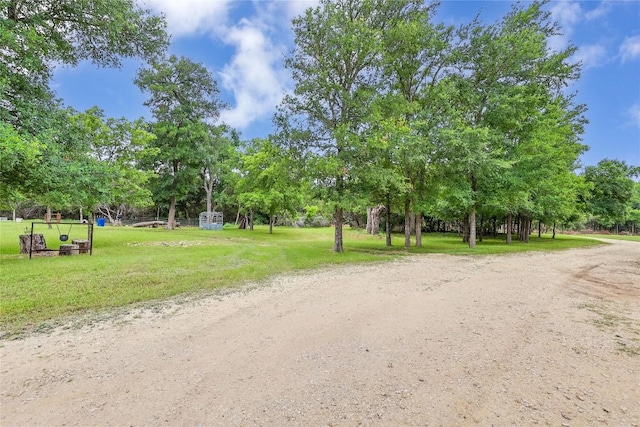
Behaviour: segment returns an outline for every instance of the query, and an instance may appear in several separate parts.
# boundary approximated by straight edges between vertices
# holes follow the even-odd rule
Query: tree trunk
[[[469,224],[468,217],[465,217],[462,222],[462,239],[463,243],[468,243],[469,241]]]
[[[541,238],[542,230],[542,224],[540,220],[539,219],[538,228],[538,237]]]
[[[48,228],[51,229],[52,229],[51,221],[52,217],[51,206],[47,205],[46,210],[44,221],[46,223],[48,223]]]
[[[527,243],[529,242],[530,226],[531,222],[528,216],[524,215],[520,217],[519,240],[523,242]]]
[[[379,205],[372,208],[367,208],[367,219],[366,230],[367,234],[375,235],[379,234],[380,222],[380,215],[385,209],[385,205]]]
[[[507,216],[506,233],[506,242],[507,244],[511,244],[512,240],[512,215],[510,212]]]
[[[471,211],[469,215],[469,247],[473,249],[476,247],[476,208],[475,201],[476,199],[475,194],[477,190],[477,181],[475,175],[471,174],[471,186],[473,197],[474,203],[471,208]]]
[[[172,196],[170,200],[169,213],[168,211],[167,228],[169,230],[174,230],[175,228],[175,224],[176,204],[176,200],[175,196]]]
[[[522,229],[523,219],[521,215],[518,215],[518,218],[517,237],[519,241],[523,241],[522,234]]]
[[[16,217],[16,208],[14,208],[16,207],[12,208],[12,218],[15,223]]]
[[[483,241],[484,227],[484,217],[482,214],[480,217],[480,226],[478,236],[479,243]]]
[[[205,190],[206,196],[206,211],[208,214],[212,212],[212,195],[213,191],[214,181],[213,179],[207,179],[206,174],[207,173],[203,172],[203,189]]]
[[[387,193],[386,206],[386,228],[385,232],[386,236],[386,246],[390,247],[391,245],[392,247],[391,230],[391,218],[390,199],[390,195],[391,194]]]
[[[471,248],[475,248],[476,246],[476,210],[475,206],[473,206],[469,215],[469,247]]]
[[[371,217],[372,222],[370,232],[371,235],[375,235],[379,234],[380,222],[380,211],[375,210],[378,208],[374,208],[372,211],[372,219]]]
[[[334,217],[335,222],[334,243],[333,251],[339,253],[344,252],[343,247],[343,235],[342,231],[343,221],[343,209],[339,207],[336,207]]]
[[[254,210],[252,209],[250,210],[249,221],[250,227],[250,231],[254,231]]]
[[[371,229],[370,234],[374,235],[378,235],[379,234],[380,222],[380,216],[382,212],[386,209],[384,205],[378,205],[371,210]]]
[[[417,213],[415,217],[415,223],[416,243],[416,247],[422,247],[422,223],[423,217],[422,213]]]
[[[31,234],[19,235],[20,249],[20,254],[29,254],[31,248],[33,248],[32,251],[42,250],[46,249],[46,242],[43,234],[33,234],[33,240],[31,240]]]
[[[556,223],[555,220],[553,224],[552,239],[555,239],[556,233]]]
[[[404,203],[405,211],[405,223],[404,227],[405,241],[404,248],[410,248],[411,244],[411,212],[410,208],[411,202],[409,198],[405,198],[405,205]]]
[[[269,234],[273,234],[273,229],[274,215],[270,215],[269,220]]]

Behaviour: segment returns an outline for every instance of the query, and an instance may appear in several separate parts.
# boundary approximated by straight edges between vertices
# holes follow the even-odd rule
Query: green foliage
[[[80,61],[89,60],[99,66],[120,67],[122,57],[134,57],[151,60],[164,52],[168,44],[168,38],[165,29],[166,25],[163,18],[152,14],[150,10],[141,8],[132,0],[75,0],[67,1],[45,0],[0,0],[0,42],[3,48],[0,52],[0,98],[4,100],[0,107],[0,120],[9,123],[21,132],[26,132],[35,135],[39,126],[38,122],[51,104],[52,95],[48,86],[54,64],[77,65]]]
[[[137,57],[147,59],[153,59],[167,47],[168,40],[165,30],[166,25],[162,17],[153,15],[150,10],[141,8],[132,0],[76,0],[63,2],[48,0],[43,1],[29,0],[3,0],[0,4],[3,27],[11,32],[14,40],[20,40],[21,52],[30,52],[24,56],[35,60],[34,56],[45,62],[59,61],[66,64],[74,65],[83,60],[90,60],[101,66],[119,67],[121,57]]]
[[[628,220],[637,227],[640,227],[640,182],[635,182],[633,189],[633,193],[630,202],[630,208],[628,214]]]
[[[154,176],[153,171],[141,169],[141,162],[158,153],[156,149],[150,148],[155,136],[147,131],[148,125],[141,119],[131,122],[123,118],[119,119],[109,118],[105,120],[104,113],[99,109],[95,107],[71,118],[74,122],[84,130],[85,139],[89,145],[88,150],[88,155],[97,160],[97,165],[101,171],[102,180],[95,185],[98,191],[94,191],[92,200],[83,206],[108,217],[113,221],[115,216],[112,212],[121,210],[124,205],[136,208],[146,207],[152,204],[151,193],[146,186],[149,179]]]
[[[537,217],[553,220],[569,217],[575,205],[578,186],[573,176],[578,156],[586,148],[578,142],[585,121],[583,117],[584,107],[573,105],[572,98],[564,95],[562,89],[579,76],[579,66],[566,60],[575,51],[574,47],[558,52],[547,49],[549,38],[558,32],[557,25],[550,20],[550,13],[542,10],[543,2],[534,2],[528,5],[516,5],[499,23],[484,26],[476,22],[460,29],[461,43],[454,52],[456,72],[447,77],[453,107],[449,112],[449,123],[440,134],[439,156],[446,172],[453,173],[460,184],[459,175],[467,177],[466,187],[472,198],[470,212],[475,215],[476,209],[494,215],[519,214],[525,218]],[[474,244],[475,221],[471,220],[470,246]]]
[[[33,172],[41,158],[43,145],[37,139],[27,136],[24,137],[19,134],[8,124],[0,122],[0,199],[4,199],[24,182]]]
[[[58,207],[82,207],[93,206],[105,198],[106,190],[98,184],[111,182],[113,166],[101,164],[91,151],[92,139],[85,125],[75,120],[76,111],[64,109],[49,87],[53,66],[76,65],[81,61],[88,60],[99,66],[120,66],[122,57],[133,57],[151,60],[164,52],[168,43],[164,19],[139,6],[132,0],[72,0],[68,1],[38,0],[0,0],[0,111],[1,143],[12,145],[2,150],[2,174],[0,192],[32,198],[43,204]],[[133,176],[123,178],[123,182],[135,181]],[[32,164],[37,157],[39,164],[37,168]]]
[[[575,218],[577,197],[581,190],[581,181],[575,177],[576,160],[586,147],[578,140],[583,131],[585,107],[575,104],[562,90],[579,76],[579,66],[568,61],[575,47],[556,52],[547,48],[549,39],[560,31],[549,12],[543,10],[545,1],[515,6],[501,21],[487,26],[476,20],[457,29],[431,23],[437,6],[417,1],[383,2],[362,0],[336,3],[327,1],[293,21],[296,47],[286,63],[296,82],[295,94],[285,98],[278,121],[285,142],[304,153],[305,165],[323,201],[336,206],[336,247],[339,251],[339,231],[342,209],[363,209],[367,204],[390,203],[404,206],[407,219],[411,210],[434,214],[452,220],[481,213],[499,216],[514,214],[554,221]],[[471,220],[472,235],[476,224]]]
[[[345,2],[333,2],[325,0],[315,9],[308,9],[305,14],[292,21],[296,47],[285,63],[292,74],[295,85],[294,94],[285,97],[278,122],[287,142],[296,146],[313,165],[310,169],[314,176],[314,181],[323,187],[323,199],[335,207],[335,232],[334,251],[343,251],[341,234],[344,209],[350,205],[357,205],[362,196],[363,174],[370,157],[366,150],[367,130],[372,126],[369,120],[377,94],[384,90],[381,78],[385,31],[398,25],[411,10],[419,10],[423,3],[415,0],[390,1],[376,0],[356,0]]]
[[[241,176],[237,184],[238,199],[241,205],[253,211],[258,210],[267,213],[270,219],[270,226],[272,225],[276,214],[283,213],[293,214],[302,202],[302,193],[304,185],[295,173],[290,156],[281,148],[268,139],[263,140],[257,139],[251,142],[246,154],[242,156],[240,171]]]
[[[43,141],[41,161],[37,169],[31,170],[29,174],[19,187],[24,195],[36,200],[41,204],[51,206],[57,209],[74,207],[90,207],[99,196],[100,188],[99,184],[105,177],[105,168],[96,158],[91,156],[91,145],[90,138],[82,124],[76,120],[78,113],[72,109],[55,109],[49,113],[49,121],[46,129],[38,136]]]
[[[593,216],[593,220],[601,226],[610,227],[620,223],[624,223],[630,212],[632,199],[634,195],[634,189],[637,185],[632,179],[640,174],[640,168],[628,165],[623,161],[604,159],[595,166],[586,167],[583,175],[586,182],[591,187],[589,198],[587,202],[587,210]]]
[[[200,157],[200,162],[202,186],[206,194],[206,212],[214,211],[213,205],[214,201],[221,204],[229,202],[234,196],[233,191],[237,177],[235,171],[240,163],[238,150],[239,144],[239,135],[233,130],[224,125],[208,127],[209,131],[205,139],[201,140],[197,147]]]
[[[176,201],[186,196],[195,188],[199,187],[202,170],[211,159],[203,156],[204,149],[197,149],[200,144],[211,148],[212,128],[207,122],[218,118],[220,109],[223,105],[218,98],[219,91],[213,75],[201,64],[195,63],[187,58],[180,58],[173,55],[165,60],[152,63],[150,68],[140,70],[135,82],[143,92],[149,94],[145,105],[150,107],[156,121],[151,126],[156,138],[152,145],[156,150],[157,155],[150,161],[150,167],[158,174],[152,183],[152,191],[157,202],[169,202],[169,227],[174,228]]]

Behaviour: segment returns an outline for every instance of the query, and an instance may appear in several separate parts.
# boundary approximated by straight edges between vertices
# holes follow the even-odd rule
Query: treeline
[[[578,157],[588,148],[581,142],[586,106],[574,104],[574,95],[566,89],[579,77],[580,65],[570,61],[574,46],[558,51],[549,48],[549,40],[561,30],[545,9],[545,1],[516,6],[498,22],[489,25],[478,20],[456,27],[433,22],[438,5],[418,0],[326,0],[291,22],[296,45],[285,60],[296,87],[285,96],[274,118],[277,130],[270,136],[245,142],[236,131],[217,121],[223,108],[215,79],[205,67],[186,58],[166,55],[165,21],[127,0],[94,1],[88,10],[84,2],[71,2],[64,9],[32,1],[4,1],[0,15],[6,47],[0,56],[0,199],[3,209],[36,206],[103,216],[114,222],[123,215],[163,215],[172,229],[179,217],[196,218],[200,211],[225,211],[227,220],[247,215],[250,226],[258,217],[273,225],[276,219],[336,226],[334,251],[343,252],[342,225],[351,221],[377,233],[380,221],[388,234],[400,221],[407,246],[422,244],[420,231],[438,224],[461,223],[465,240],[472,248],[482,233],[495,232],[503,223],[508,243],[513,233],[526,242],[535,224],[634,230],[640,223],[640,187],[634,181],[640,170],[617,160],[605,160],[578,173]],[[91,60],[102,66],[116,66],[127,55],[146,60],[134,81],[145,95],[152,121],[107,118],[98,107],[82,112],[64,107],[49,88],[52,64]]]

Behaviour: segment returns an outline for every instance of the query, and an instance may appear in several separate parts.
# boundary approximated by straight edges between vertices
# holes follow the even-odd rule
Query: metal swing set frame
[[[69,231],[65,234],[60,234],[59,223],[55,222],[31,222],[30,242],[29,247],[29,259],[32,259],[32,255],[33,253],[49,251],[51,249],[33,249],[34,225],[46,225],[51,226],[55,224],[56,225],[61,242],[66,242],[70,233],[71,229],[74,225],[87,226],[87,233],[89,244],[88,252],[90,256],[92,255],[93,237],[93,222],[66,222],[62,224],[69,225]]]

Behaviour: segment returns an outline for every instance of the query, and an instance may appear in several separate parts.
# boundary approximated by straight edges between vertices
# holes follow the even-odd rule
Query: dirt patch
[[[218,425],[223,426],[292,425],[546,425],[640,425],[640,356],[634,352],[640,328],[639,243],[614,241],[611,245],[563,252],[480,257],[422,256],[371,266],[352,266],[282,277],[237,292],[171,305],[159,310],[141,310],[77,329],[61,329],[15,341],[1,341],[0,425]]]
[[[163,247],[185,247],[198,246],[204,243],[201,241],[156,241],[154,242],[138,242],[130,243],[129,246],[137,247],[138,246]]]

